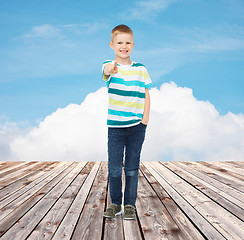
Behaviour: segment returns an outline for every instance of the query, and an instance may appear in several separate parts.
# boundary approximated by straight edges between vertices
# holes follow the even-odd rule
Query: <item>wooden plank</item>
[[[1,175],[0,189],[5,187],[11,184],[17,180],[18,180],[23,177],[26,173],[27,172],[31,171],[32,167],[34,167],[36,165],[41,165],[44,163],[33,162],[29,162],[22,165],[17,168],[11,170],[5,173],[4,172],[2,177]]]
[[[18,161],[20,162],[0,162],[1,163],[0,170],[0,174],[1,174],[10,170],[17,167],[19,165],[26,164],[26,162],[22,161]]]
[[[53,235],[57,229],[60,223],[73,202],[84,182],[86,178],[90,172],[92,167],[93,167],[94,163],[87,163],[83,162],[75,168],[78,168],[82,170],[80,172],[74,180],[68,187],[62,195],[58,200],[52,207],[45,217],[42,220],[35,229],[28,237],[28,240],[39,240],[37,239],[44,240],[51,239]]]
[[[77,175],[81,169],[80,168],[84,164],[80,163],[74,163],[74,168],[57,184],[34,206],[20,219],[18,220],[17,224],[13,225],[10,230],[6,232],[2,238],[4,240],[14,240],[18,238],[21,239],[25,239],[34,229],[38,223],[62,194],[64,191],[70,184]]]
[[[14,212],[16,208],[16,211],[23,203],[27,203],[28,199],[32,199],[34,203],[34,199],[38,199],[40,198],[42,194],[38,194],[39,191],[53,180],[60,174],[69,166],[72,164],[70,163],[62,163],[60,167],[56,168],[55,167],[55,171],[50,171],[51,174],[46,177],[40,178],[38,182],[35,181],[19,191],[19,192],[15,193],[8,198],[0,202],[1,206],[1,210],[0,211],[1,213],[0,218],[0,222],[7,216],[9,217],[8,218],[12,215],[16,217],[18,214]]]
[[[15,164],[14,166],[7,169],[4,172],[4,169],[0,175],[1,181],[2,184],[2,181],[9,177],[9,178],[13,176],[17,173],[18,173],[22,170],[32,166],[36,164],[38,164],[38,162],[22,162],[22,164],[18,164],[17,167]]]
[[[242,168],[243,170],[244,166],[244,161],[224,161],[229,164],[230,164],[239,168]]]
[[[244,203],[243,194],[239,191],[223,183],[216,180],[201,172],[196,170],[189,165],[189,163],[178,162],[174,162],[174,164],[185,170],[193,175],[197,177],[201,180],[205,182],[205,185],[208,184],[208,187],[212,186],[212,188],[222,196],[232,202],[236,205],[244,209]]]
[[[157,240],[162,239],[169,240],[178,239],[182,239],[179,237],[180,232],[178,227],[166,209],[144,177],[140,171],[139,175],[138,192],[138,196],[136,204],[136,207],[144,237],[147,240],[153,239]]]
[[[240,219],[236,217],[226,210],[221,207],[195,188],[188,184],[181,178],[176,175],[170,170],[159,163],[152,163],[152,165],[158,168],[158,172],[163,175],[174,189],[179,193],[207,220],[227,239],[239,239],[241,240],[244,235],[244,227],[243,223]]]
[[[165,190],[153,176],[144,165],[142,163],[140,167],[145,177],[150,184],[151,186],[157,194],[158,198],[160,199],[171,216],[179,228],[181,232],[183,239],[194,240],[203,240],[204,238],[187,217],[181,210],[174,201],[168,194]]]
[[[214,201],[226,209],[239,218],[243,221],[244,221],[244,209],[241,208],[222,196],[222,192],[221,191],[210,184],[201,180],[197,176],[193,175],[189,172],[180,168],[178,165],[171,162],[163,162],[165,163],[161,163],[168,168],[176,174],[182,178],[197,189],[205,194]],[[223,193],[224,197],[228,194]]]
[[[237,174],[241,176],[244,176],[244,168],[240,168],[235,166],[236,165],[227,164],[229,163],[225,162],[221,161],[223,162],[218,161],[220,162],[215,162],[212,164],[217,164],[217,165],[225,170],[227,170]]]
[[[124,220],[123,218],[124,235],[124,239],[127,240],[140,240],[144,239],[144,237],[140,229],[139,225],[140,217],[137,216],[137,219],[134,221],[128,220]],[[123,182],[123,189],[125,189],[125,173],[123,170],[122,174]],[[124,198],[123,199],[124,201]]]
[[[10,212],[6,217],[0,221],[0,236],[1,236],[14,224],[39,201],[53,188],[75,167],[75,164],[71,163],[66,163],[66,167],[62,169],[49,178],[45,179],[43,185],[39,186],[38,187],[36,192],[32,192],[23,198],[24,202],[15,201],[7,206],[7,207],[1,210],[1,217],[8,209]]]
[[[217,170],[217,172],[224,173],[224,175],[226,175],[234,177],[234,178],[231,179],[237,178],[238,181],[240,181],[244,182],[243,179],[244,181],[244,176],[240,175],[226,169],[221,168],[220,166],[213,162],[199,162],[202,164],[205,166],[206,166],[212,169]],[[238,170],[242,170],[243,172],[244,168]]]
[[[165,174],[161,171],[159,171],[161,167],[160,165],[154,165],[153,162],[142,162],[145,166],[154,177],[167,192],[170,196],[177,204],[181,209],[195,225],[204,235],[207,239],[212,240],[221,240],[225,239],[223,235],[212,226],[196,209],[177,192],[171,185],[167,180],[169,178],[165,178]]]
[[[103,229],[104,233],[103,236],[103,240],[108,240],[113,239],[120,240],[124,240],[123,225],[122,215],[118,215],[120,216],[117,216],[113,219],[108,218],[104,218],[104,225]],[[111,204],[111,200],[110,195],[109,186],[107,186],[107,196],[105,209]]]
[[[13,196],[15,192],[19,191],[23,188],[27,189],[26,186],[34,181],[41,176],[45,174],[47,170],[49,171],[56,166],[54,162],[46,162],[42,164],[41,167],[38,165],[33,167],[29,174],[28,174],[22,178],[21,178],[13,183],[1,189],[0,190],[0,210],[4,199],[8,198],[10,194],[11,195]]]
[[[141,240],[143,239],[141,234],[140,231],[138,224],[139,219],[135,220],[137,221],[125,220],[123,218],[124,234],[124,239],[127,240]],[[109,240],[108,238],[107,240]]]
[[[206,166],[203,162],[190,162],[190,165],[194,167],[197,170],[219,181],[233,188],[242,192],[244,192],[244,188],[243,181],[228,175],[224,173],[222,173]]]
[[[105,223],[104,226],[104,234],[103,239],[106,240],[114,239],[119,240],[125,239],[126,240],[141,240],[142,238],[138,222],[138,218],[136,221],[131,221],[125,220],[123,219],[123,215],[119,215],[114,219],[104,218]],[[107,206],[110,205],[111,201],[109,189],[109,185],[108,187],[107,194]],[[122,172],[122,189],[126,188],[125,187],[125,178],[124,169]],[[122,205],[122,209],[123,211],[123,207]],[[123,198],[122,201],[123,203]]]
[[[103,218],[103,214],[105,206],[106,191],[107,185],[107,162],[102,162],[100,167],[87,200],[82,211],[74,232],[71,239],[74,240],[81,239],[85,240],[96,239],[101,239],[102,234]]]
[[[225,162],[187,163],[180,162],[160,163],[149,163],[141,164],[138,193],[137,208],[138,219],[134,221],[123,220],[120,216],[108,224],[107,219],[102,218],[105,202],[105,195],[107,191],[107,178],[101,168],[100,162],[96,162],[97,168],[92,167],[91,172],[87,168],[87,178],[82,173],[85,169],[79,173],[78,168],[71,162],[62,162],[56,163],[42,162],[27,168],[18,169],[18,174],[27,174],[19,179],[15,179],[11,184],[0,190],[0,194],[6,193],[0,202],[0,239],[8,239],[68,239],[102,239],[106,240],[115,239],[135,240],[140,239],[152,239],[159,231],[165,232],[172,226],[165,224],[166,229],[162,228],[162,223],[158,224],[158,219],[165,221],[162,212],[172,218],[180,231],[172,232],[171,239],[189,239],[193,240],[203,239],[202,233],[205,239],[242,239],[244,229],[243,222],[243,210],[244,200],[242,192],[229,183],[241,185],[244,174],[242,173],[244,162]],[[0,172],[5,179],[11,179],[14,175],[16,168],[26,164],[26,162],[14,163],[0,163]],[[143,237],[139,227],[143,228],[143,218],[153,220],[146,223],[154,227],[151,235],[144,231]],[[101,177],[96,179],[96,174]],[[219,180],[225,179],[225,183]],[[228,172],[235,173],[227,175]],[[207,170],[211,174],[206,174]]]
[[[70,208],[67,212],[63,220],[59,226],[52,239],[52,240],[56,240],[67,239],[67,240],[71,239],[71,237],[77,222],[86,200],[89,192],[93,183],[99,167],[100,166],[100,162],[95,162],[95,163],[90,173],[82,186]]]

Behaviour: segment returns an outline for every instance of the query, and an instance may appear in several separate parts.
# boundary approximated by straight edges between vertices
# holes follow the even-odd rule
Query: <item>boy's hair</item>
[[[127,33],[132,35],[133,37],[133,33],[131,29],[131,28],[126,25],[121,24],[121,25],[116,26],[112,31],[111,34],[111,38],[113,41],[113,38],[117,35],[121,33]]]

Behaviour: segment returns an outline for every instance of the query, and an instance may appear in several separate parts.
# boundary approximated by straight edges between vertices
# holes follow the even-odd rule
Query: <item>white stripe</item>
[[[119,101],[128,102],[138,103],[143,104],[145,103],[145,100],[146,99],[133,97],[121,96],[114,94],[109,93],[109,98]]]
[[[129,81],[139,81],[144,82],[144,78],[145,79],[143,76],[131,75],[123,75],[120,73],[115,74],[111,75],[114,77],[126,79],[124,80]]]
[[[143,114],[144,110],[142,109],[141,109],[133,108],[135,109],[131,108],[123,107],[116,105],[109,105],[109,109],[118,111],[131,112],[135,113],[136,114]]]
[[[149,78],[145,80],[145,85],[146,85],[152,82],[150,78]]]
[[[114,83],[111,82],[109,86],[109,88],[117,89],[119,90],[130,91],[134,91],[142,93],[145,93],[145,88],[144,88],[137,86],[128,86],[120,84]]]
[[[136,120],[141,119],[136,116],[130,117],[119,116],[113,115],[109,115],[108,113],[108,119],[110,120],[121,121],[125,121]]]

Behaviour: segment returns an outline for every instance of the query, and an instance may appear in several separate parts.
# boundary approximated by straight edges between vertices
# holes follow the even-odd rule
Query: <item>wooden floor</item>
[[[138,196],[136,204],[137,214],[137,220],[123,220],[122,216],[118,216],[114,219],[106,219],[102,217],[104,210],[110,202],[107,178],[107,162],[0,162],[0,238],[5,240],[40,239],[52,239],[59,240],[63,239],[116,240],[124,239],[128,240],[147,239],[145,240],[170,239],[196,240],[201,239],[225,239],[229,240],[244,239],[244,162],[142,162],[140,168],[138,191]]]

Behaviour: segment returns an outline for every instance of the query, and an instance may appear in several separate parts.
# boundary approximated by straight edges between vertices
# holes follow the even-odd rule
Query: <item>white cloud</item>
[[[38,38],[45,38],[43,39],[52,38],[67,38],[71,33],[74,35],[89,35],[101,30],[107,28],[107,24],[103,22],[88,22],[84,23],[72,24],[56,25],[46,24],[38,26],[34,26],[31,30],[21,36],[25,39]]]
[[[0,81],[6,81],[10,79],[17,80],[15,79],[35,78],[38,82],[37,78],[59,76],[80,74],[85,75],[95,73],[103,60],[103,56],[107,55],[107,50],[109,47],[106,48],[102,36],[107,25],[104,20],[100,22],[89,22],[78,24],[55,25],[47,24],[35,26],[25,33],[15,38],[15,46],[11,49],[6,49],[6,56],[0,60],[0,68],[1,76]]]
[[[63,30],[62,31],[72,32],[73,34],[82,35],[90,35],[95,33],[95,32],[103,30],[107,28],[108,27],[106,23],[101,21],[102,22],[94,22],[79,24],[70,24],[62,25],[59,27]]]
[[[187,161],[202,160],[243,160],[244,156],[244,115],[231,113],[221,116],[212,104],[206,101],[200,101],[193,97],[192,89],[179,87],[173,82],[163,84],[160,89],[153,88],[150,93],[151,95],[151,112],[150,123],[147,130],[147,136],[143,149],[142,160],[151,161],[183,160]],[[9,160],[66,160],[99,161],[107,159],[107,131],[106,127],[107,105],[107,92],[106,88],[102,88],[94,93],[89,94],[81,105],[75,104],[71,104],[64,108],[58,110],[44,119],[37,128],[33,128],[26,133],[18,134],[12,134],[12,138],[2,137],[2,145],[5,150],[5,157]]]
[[[134,5],[132,9],[128,10],[130,11],[123,16],[127,19],[134,20],[150,21],[153,17],[155,17],[161,12],[165,10],[169,7],[169,5],[179,0],[150,0],[148,1],[140,1],[136,2],[135,7]]]
[[[150,156],[154,160],[164,160],[171,159],[180,161],[183,160],[224,160],[230,159],[237,160],[243,160],[244,156],[244,114],[235,115],[231,113],[221,116],[212,104],[207,101],[200,101],[194,98],[191,89],[178,87],[173,83],[166,83],[161,86],[160,90],[156,89],[151,90],[152,105],[151,112],[151,120],[148,132],[147,144],[145,146],[145,155]]]
[[[29,131],[28,122],[18,122],[20,123],[10,122],[9,119],[5,116],[1,116],[0,119],[0,161],[8,161],[13,159],[10,143],[16,139],[16,137],[25,136]]]
[[[15,139],[11,144],[12,152],[16,159],[29,160],[33,159],[38,160],[69,160],[98,161],[104,160],[106,157],[106,106],[107,100],[106,89],[103,88],[94,93],[89,94],[81,105],[71,104],[64,108],[58,110],[45,118],[43,122],[41,122],[38,128],[34,128],[26,135]]]
[[[60,37],[61,35],[60,30],[55,26],[48,24],[43,24],[45,25],[37,26],[33,27],[30,31],[23,35],[24,38],[53,38]]]

